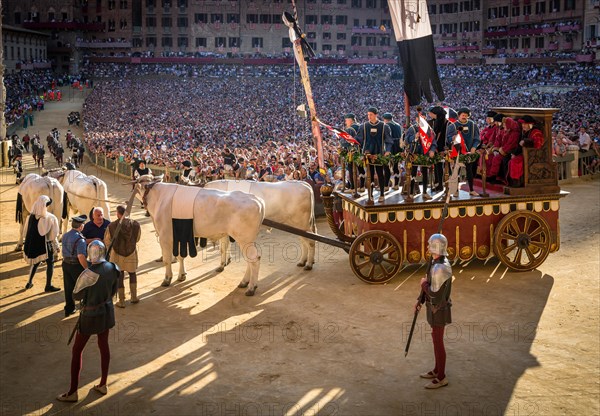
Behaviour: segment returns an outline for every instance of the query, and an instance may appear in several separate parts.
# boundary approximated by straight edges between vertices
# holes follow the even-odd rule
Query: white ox
[[[233,237],[239,245],[241,253],[247,265],[245,273],[238,287],[247,289],[246,296],[254,295],[257,285],[260,262],[260,256],[255,242],[263,220],[265,210],[264,203],[260,198],[240,192],[225,192],[218,190],[198,188],[181,185],[162,183],[162,177],[153,178],[149,175],[143,175],[137,181],[136,188],[143,196],[143,202],[153,221],[160,242],[163,263],[166,269],[163,286],[169,286],[173,276],[171,262],[173,255],[173,209],[181,209],[177,205],[183,192],[189,194],[193,192],[192,200],[186,204],[192,215],[193,233],[194,237],[202,237],[212,240],[220,240],[221,264],[217,271],[222,271],[228,260],[229,236]],[[187,275],[183,257],[177,256],[179,263],[179,272],[178,281],[184,281]]]
[[[226,180],[209,181],[204,188],[218,189],[226,191],[236,190],[252,194],[264,200],[265,204],[265,218],[273,221],[316,234],[316,226],[314,212],[314,193],[310,185],[302,181],[262,182]],[[300,237],[302,252],[301,258],[297,266],[302,267],[306,270],[311,270],[314,264],[315,250],[315,240]]]
[[[110,220],[110,208],[108,202],[107,186],[103,180],[91,175],[89,176],[78,170],[72,170],[54,169],[47,172],[48,176],[54,177],[59,180],[63,187],[67,197],[67,206],[66,208],[67,218],[76,213],[90,215],[92,208],[99,207],[103,208],[105,218]],[[63,226],[65,233],[67,221],[65,221]]]
[[[46,195],[52,199],[52,203],[49,208],[49,211],[56,216],[60,225],[63,217],[63,187],[58,180],[48,177],[43,177],[34,173],[30,173],[23,178],[19,186],[16,205],[16,221],[20,223],[20,228],[16,251],[21,251],[24,238],[24,224],[31,211],[33,205],[40,195]],[[64,221],[65,225],[68,222]]]

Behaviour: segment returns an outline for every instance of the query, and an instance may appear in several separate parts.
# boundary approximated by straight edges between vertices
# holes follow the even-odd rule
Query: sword
[[[443,223],[448,213],[448,207],[450,200],[451,194],[449,180],[446,185],[446,191],[445,200],[439,225],[438,226],[438,233],[442,233]],[[417,308],[414,313],[413,319],[407,342],[405,349],[405,358],[407,355],[409,350],[415,327],[417,318],[421,308]],[[453,169],[452,176],[458,176],[458,171],[460,168],[457,155]],[[426,273],[427,278],[430,279],[430,271],[432,264],[432,256],[430,253],[428,260],[427,268]],[[418,299],[419,303],[421,304],[425,302],[425,294],[421,288],[421,290]],[[460,146],[459,143],[457,149],[460,154]]]

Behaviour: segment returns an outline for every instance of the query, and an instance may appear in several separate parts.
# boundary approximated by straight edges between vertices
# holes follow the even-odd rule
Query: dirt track
[[[236,286],[244,271],[244,262],[234,261],[221,275],[213,271],[218,265],[218,253],[209,247],[197,258],[188,260],[188,280],[165,288],[160,286],[165,270],[155,261],[160,255],[152,224],[137,205],[132,216],[142,224],[143,238],[140,244],[139,303],[117,311],[117,327],[112,331],[109,393],[105,398],[90,390],[100,376],[99,354],[94,341],[86,349],[79,390],[80,402],[69,406],[53,399],[68,388],[70,349],[65,345],[76,317],[63,318],[64,293],[44,294],[43,288],[44,271],[38,271],[33,289],[24,291],[28,269],[20,253],[14,253],[18,229],[14,221],[16,190],[11,169],[3,168],[0,178],[1,315],[0,415],[36,414],[271,415],[289,414],[358,415],[523,415],[598,414],[600,410],[599,292],[600,242],[600,190],[598,181],[584,181],[562,186],[572,194],[561,200],[561,250],[549,257],[539,270],[526,273],[510,273],[495,260],[454,265],[453,323],[446,332],[448,388],[427,392],[417,374],[432,368],[433,352],[428,328],[422,315],[408,358],[403,353],[422,269],[412,265],[385,286],[368,286],[352,275],[345,252],[319,243],[315,270],[308,272],[295,266],[298,247],[295,238],[278,231],[261,235],[260,245],[264,248],[257,295],[249,298]],[[42,131],[42,138],[53,127],[58,127],[64,139],[67,112],[79,109],[81,102],[76,96],[72,101],[47,104],[47,110],[37,115],[33,131]],[[129,189],[120,179],[87,165],[83,171],[102,177],[108,184],[110,201],[125,201]],[[62,272],[59,264],[55,270],[55,284],[62,287]],[[332,235],[322,218],[317,227],[323,235]],[[26,172],[34,171],[30,155],[24,156]]]

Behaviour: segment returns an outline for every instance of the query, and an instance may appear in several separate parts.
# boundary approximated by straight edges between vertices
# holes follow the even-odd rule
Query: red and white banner
[[[434,133],[430,126],[422,115],[419,114],[418,116],[419,134],[424,154],[427,154],[432,144],[434,137]]]
[[[341,138],[354,145],[358,145],[361,144],[348,133],[335,128],[322,122],[317,118],[315,116],[315,120],[321,125],[326,128],[333,133],[336,137]]]
[[[463,137],[461,132],[459,132],[454,136],[452,144],[452,150],[450,156],[452,158],[458,157],[458,153],[456,149],[456,145],[460,143],[461,150],[461,154],[466,154],[467,152],[465,141]]]

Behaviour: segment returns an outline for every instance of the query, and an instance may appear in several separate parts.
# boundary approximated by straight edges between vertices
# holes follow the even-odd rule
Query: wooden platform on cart
[[[393,209],[405,209],[424,208],[427,206],[434,206],[438,207],[443,205],[445,201],[445,192],[431,193],[432,199],[428,200],[423,198],[422,194],[418,194],[413,196],[412,200],[407,200],[405,195],[403,195],[401,190],[395,190],[391,189],[384,194],[385,202],[378,202],[379,194],[378,190],[373,191],[373,203],[368,205],[368,200],[367,191],[363,192],[355,199],[349,191],[337,193],[342,199],[367,211],[381,211]],[[492,185],[486,188],[486,192],[488,196],[474,196],[469,194],[467,184],[461,183],[458,197],[452,196],[450,200],[450,206],[485,205],[494,202],[530,202],[538,200],[558,199],[568,194],[563,191],[544,193],[521,195],[510,195],[505,192],[505,187],[501,185]],[[479,193],[483,191],[481,187],[475,185],[474,190]]]

